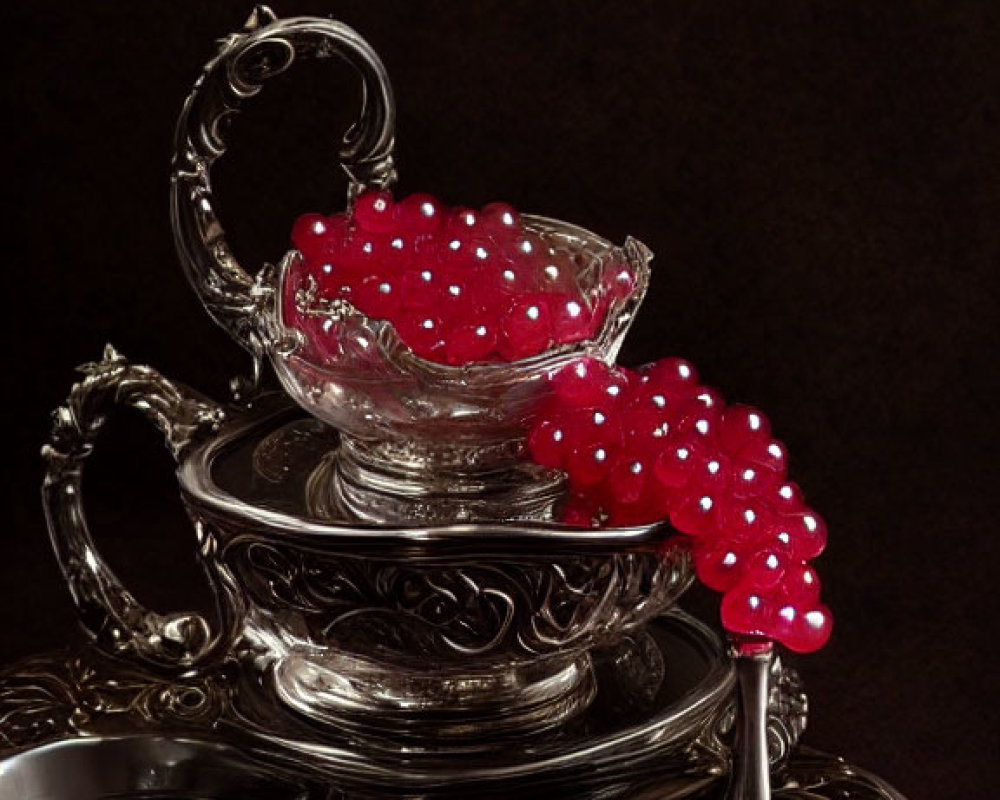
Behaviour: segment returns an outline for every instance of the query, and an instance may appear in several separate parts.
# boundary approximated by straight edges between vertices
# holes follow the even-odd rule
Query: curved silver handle
[[[346,133],[340,151],[341,162],[350,179],[349,202],[367,186],[386,188],[393,184],[396,176],[392,155],[395,121],[395,107],[391,87],[383,64],[370,45],[351,28],[335,20],[307,17],[278,20],[268,8],[258,5],[242,30],[222,40],[218,54],[207,64],[184,105],[177,125],[171,184],[171,213],[175,243],[184,271],[212,317],[259,360],[262,351],[261,332],[257,322],[273,300],[271,288],[254,279],[233,256],[215,211],[210,178],[211,165],[226,151],[225,130],[231,116],[237,112],[242,101],[259,93],[265,79],[284,72],[298,58],[341,57],[357,71],[363,83],[361,118]]]
[[[158,614],[146,609],[125,588],[99,554],[90,534],[84,513],[81,483],[84,464],[109,411],[118,406],[134,407],[161,430],[173,455],[178,458],[197,437],[217,428],[223,417],[222,408],[184,387],[172,383],[150,367],[131,365],[109,345],[100,362],[81,366],[85,378],[73,386],[65,405],[54,411],[52,436],[42,452],[47,464],[43,487],[43,503],[53,548],[83,624],[101,648],[116,654],[126,654],[161,667],[188,667],[205,660],[218,641],[204,617],[196,613]]]

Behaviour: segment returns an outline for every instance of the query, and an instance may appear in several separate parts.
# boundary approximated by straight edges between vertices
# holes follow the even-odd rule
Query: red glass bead
[[[469,321],[461,322],[446,331],[444,342],[446,362],[454,366],[487,361],[496,348],[498,334],[496,325],[486,317],[479,321]]]
[[[535,272],[537,265],[550,256],[550,249],[547,243],[535,232],[521,230],[515,236],[502,238],[499,242],[499,251],[501,256],[511,262],[528,266]]]
[[[496,314],[488,312],[482,289],[468,273],[459,273],[436,270],[434,273],[433,286],[428,289],[434,297],[431,304],[435,309],[450,326],[473,322],[487,324],[496,333],[498,329]]]
[[[439,240],[432,259],[430,255],[431,247],[425,243],[420,246],[421,252],[419,256],[420,265],[439,265],[447,270],[468,270],[474,265],[474,251],[476,246],[477,238],[474,234],[467,232],[457,232]]]
[[[387,246],[385,238],[379,235],[363,231],[355,231],[343,242],[341,250],[341,262],[335,265],[342,268],[347,272],[352,274],[366,277],[379,272],[384,258],[384,250]]]
[[[725,401],[719,392],[713,389],[703,386],[699,386],[695,395],[689,400],[689,405],[692,409],[699,408],[702,410],[714,410],[720,414],[726,407]]]
[[[821,583],[818,575],[812,566],[803,562],[787,565],[778,587],[780,596],[786,601],[799,606],[815,604],[819,598],[821,590]]]
[[[418,260],[414,250],[413,240],[401,235],[390,235],[384,238],[380,252],[381,258],[380,269],[397,274],[412,268]]]
[[[771,625],[772,636],[794,652],[801,653],[808,653],[819,649],[827,643],[832,631],[832,616],[826,606],[819,604],[809,607],[802,607],[787,603],[776,608]]]
[[[719,425],[719,440],[721,445],[726,452],[735,455],[756,440],[767,440],[770,435],[770,425],[768,420],[762,412],[750,406],[744,405],[734,405],[729,407],[723,412]]]
[[[781,481],[787,473],[787,450],[782,442],[775,439],[754,438],[738,452],[741,461],[748,462],[768,471],[774,476],[775,482]]]
[[[490,233],[504,235],[519,229],[521,221],[519,213],[511,206],[501,202],[495,202],[484,206],[479,215],[483,228]]]
[[[564,344],[582,341],[588,338],[591,328],[590,310],[580,296],[574,293],[560,293],[552,296],[550,303],[552,314],[553,333],[556,344]]]
[[[780,549],[762,549],[747,559],[742,579],[748,588],[759,590],[771,590],[778,586],[783,579],[789,566],[789,558],[787,553]]]
[[[586,444],[600,444],[616,452],[622,447],[622,431],[620,420],[608,411],[595,408],[583,408],[562,413],[557,417],[574,447]]]
[[[543,352],[551,346],[553,338],[551,313],[546,296],[540,295],[530,295],[514,301],[503,315],[500,325],[500,335],[497,345],[498,352],[505,360],[512,361],[520,360]]]
[[[363,270],[353,270],[349,268],[343,258],[336,261],[324,261],[311,268],[309,272],[316,282],[321,297],[329,298],[348,295],[350,289],[358,285],[373,273],[371,269]]]
[[[447,277],[444,272],[436,267],[429,267],[426,266],[405,271],[402,275],[400,284],[403,307],[407,309],[423,310],[436,309],[442,298]]]
[[[394,211],[396,227],[400,232],[416,235],[423,235],[436,233],[441,230],[445,222],[445,216],[446,212],[437,199],[428,194],[412,194],[398,203]]]
[[[694,472],[705,460],[705,456],[695,440],[690,437],[668,437],[665,446],[655,459],[654,466],[654,473],[657,480],[661,485],[669,489],[677,489],[687,484]]]
[[[605,294],[612,302],[624,300],[632,295],[636,288],[636,277],[631,268],[626,265],[613,265],[606,275],[601,279]]]
[[[561,408],[600,408],[609,411],[616,407],[628,384],[628,378],[624,373],[609,366],[598,358],[582,358],[564,367],[552,376],[551,384],[555,399]]]
[[[694,396],[698,387],[698,376],[693,365],[681,358],[665,358],[641,368],[639,372],[647,386],[669,396]]]
[[[639,502],[643,496],[649,479],[650,467],[642,458],[638,458],[626,453],[622,453],[612,466],[608,476],[608,490],[616,505],[633,505]]]
[[[492,299],[491,305],[499,307],[511,304],[512,300],[534,292],[537,288],[528,265],[508,261],[496,255],[494,245],[490,244],[483,245],[470,243],[475,253],[461,269],[469,270],[484,293]]]
[[[607,513],[607,524],[616,527],[628,527],[649,525],[663,519],[664,513],[658,510],[656,506],[648,505],[646,498],[648,493],[639,500],[633,504],[617,505],[609,505]]]
[[[820,555],[826,547],[827,533],[826,525],[821,517],[810,509],[795,513],[778,515],[773,521],[770,535],[777,538],[788,546],[799,560],[810,560]]]
[[[570,492],[559,519],[565,524],[580,527],[594,527],[600,523],[601,512],[600,508],[593,500],[591,494],[576,492]]]
[[[605,443],[599,442],[585,444],[578,448],[573,449],[566,458],[565,465],[572,486],[579,488],[591,487],[601,482],[608,475],[616,453]]]
[[[669,519],[674,528],[683,533],[696,537],[701,537],[709,535],[715,532],[717,524],[717,510],[718,502],[716,498],[708,494],[697,496],[685,497],[677,502],[675,506],[671,509]]]
[[[804,510],[804,496],[798,485],[793,482],[785,481],[770,487],[764,497],[774,511],[782,514],[800,511]]]
[[[723,498],[727,496],[731,481],[731,470],[726,456],[715,454],[707,455],[711,452],[695,441],[696,452],[701,454],[690,475],[687,484],[683,487],[682,492],[687,495],[704,494],[710,494],[715,497]]]
[[[474,210],[464,207],[457,207],[452,209],[446,221],[445,230],[450,233],[460,234],[474,232],[479,226],[479,216]]]
[[[416,355],[429,360],[437,360],[444,346],[442,324],[441,319],[430,313],[418,311],[404,311],[398,319],[396,326],[397,331],[401,339]]]
[[[722,592],[729,590],[737,584],[743,575],[746,557],[742,550],[727,542],[699,540],[698,545],[693,551],[696,574],[699,580],[709,589]]]
[[[351,294],[351,302],[366,315],[375,319],[391,319],[401,307],[401,297],[394,280],[390,278],[374,275],[365,279]]]
[[[741,497],[763,497],[780,481],[780,476],[757,463],[746,461],[741,456],[732,463],[732,479],[731,484],[734,495]]]
[[[391,193],[379,191],[369,190],[359,195],[355,200],[353,211],[353,218],[362,229],[371,233],[384,234],[393,230],[394,224],[394,203]]]
[[[570,254],[550,249],[545,255],[536,261],[536,270],[535,280],[538,286],[544,291],[572,294],[578,302],[589,310],[589,306],[581,294],[576,279],[578,267]]]
[[[723,626],[730,632],[751,636],[759,636],[772,638],[776,610],[774,602],[762,593],[752,589],[737,587],[726,592],[721,603],[721,615]]]
[[[651,465],[655,464],[656,460],[667,445],[667,440],[670,429],[669,417],[663,412],[655,409],[646,409],[638,410],[630,407],[623,415],[623,425],[626,441],[630,450],[639,456],[648,460]]]
[[[744,498],[728,495],[720,503],[718,524],[720,530],[727,540],[739,542],[762,542],[766,540],[773,524],[773,518],[770,511],[761,500],[753,498]]]
[[[683,402],[680,411],[682,418],[677,429],[682,432],[688,432],[695,436],[706,446],[716,450],[717,430],[721,413],[717,408],[707,407],[694,398]]]
[[[568,438],[561,424],[555,420],[542,420],[533,427],[528,438],[528,447],[534,461],[542,466],[558,469],[562,469],[570,449]]]
[[[324,258],[337,245],[341,231],[339,226],[323,215],[312,213],[300,216],[293,225],[291,237],[293,245],[303,256],[307,261],[311,261]]]

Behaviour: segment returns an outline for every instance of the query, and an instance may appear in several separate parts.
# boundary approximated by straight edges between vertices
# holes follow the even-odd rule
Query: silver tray
[[[252,670],[231,668],[170,677],[143,671],[87,647],[25,660],[0,673],[0,800],[87,800],[101,798],[280,798],[350,800],[489,797],[671,800],[724,797],[729,770],[735,680],[732,665],[715,634],[692,618],[676,610],[654,621],[643,636],[630,637],[596,655],[597,699],[582,717],[554,733],[475,745],[419,749],[402,738],[368,736],[315,728],[307,718],[275,707],[266,694],[266,682]],[[876,778],[833,757],[795,747],[805,723],[806,699],[794,671],[774,667],[768,729],[775,797],[850,800],[898,800],[900,795]]]

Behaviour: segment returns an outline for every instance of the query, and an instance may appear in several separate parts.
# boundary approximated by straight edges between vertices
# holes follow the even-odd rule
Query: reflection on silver
[[[217,656],[250,660],[275,683],[275,695],[319,723],[406,730],[409,736],[427,739],[487,731],[498,724],[510,733],[553,727],[583,710],[592,698],[590,649],[608,644],[670,607],[691,581],[690,559],[682,542],[664,549],[654,529],[594,533],[549,525],[545,530],[500,522],[419,528],[371,527],[309,520],[304,490],[258,478],[260,442],[274,443],[274,402],[259,398],[255,413],[221,409],[146,367],[132,366],[110,347],[101,363],[90,365],[58,416],[48,456],[45,499],[54,544],[86,626],[105,650],[160,666],[191,667]],[[180,460],[180,485],[195,526],[201,558],[212,580],[222,612],[216,631],[199,615],[162,616],[143,609],[105,566],[87,530],[79,490],[83,466],[99,427],[117,402],[140,408],[160,427]],[[297,449],[314,458],[323,451],[313,441],[329,442],[327,430],[302,428],[281,445],[290,462],[303,465]],[[283,489],[284,511],[272,510],[260,492]],[[225,419],[229,425],[202,446],[194,438],[219,428]],[[231,483],[225,490],[217,483],[223,473]],[[460,714],[475,722],[454,722]]]
[[[255,314],[273,303],[271,292],[264,283],[257,283],[232,254],[217,215],[210,180],[211,165],[226,151],[225,132],[244,100],[257,94],[267,79],[284,72],[298,59],[341,58],[357,71],[363,87],[363,102],[359,118],[345,135],[340,150],[340,160],[351,179],[352,191],[357,192],[367,186],[388,187],[396,181],[392,154],[395,123],[395,105],[385,68],[370,45],[349,27],[336,20],[308,17],[280,20],[268,9],[259,5],[242,30],[221,40],[218,54],[205,67],[183,107],[176,130],[174,163],[171,179],[171,213],[175,243],[183,269],[212,317],[255,355],[258,370],[263,351]]]
[[[370,737],[346,730],[319,730],[293,711],[276,708],[265,684],[250,666],[234,670],[224,663],[170,678],[105,656],[92,648],[25,660],[0,674],[0,800],[106,797],[149,797],[148,791],[212,798],[387,798],[549,797],[581,800],[723,798],[730,753],[725,736],[708,730],[732,722],[733,673],[720,643],[703,626],[675,612],[653,622],[615,646],[595,651],[598,696],[581,717],[555,734],[442,741],[430,747],[414,747],[403,738]],[[773,763],[775,800],[901,800],[900,796],[879,780],[832,757],[799,751]],[[772,697],[768,726],[775,735],[798,727],[788,712],[803,698],[795,691]],[[794,673],[781,669],[776,687],[796,687]],[[792,740],[781,749],[787,755],[796,745]]]
[[[353,192],[393,183],[392,142],[395,110],[385,70],[367,43],[343,24],[309,17],[282,21],[258,7],[243,30],[226,38],[194,87],[181,115],[172,183],[172,218],[182,264],[211,315],[255,355],[255,374],[266,354],[302,402],[329,389],[344,408],[323,407],[405,435],[376,446],[345,423],[346,439],[314,421],[294,420],[285,401],[237,384],[241,406],[223,407],[108,348],[57,410],[45,458],[44,504],[55,553],[92,644],[76,652],[26,660],[0,673],[0,800],[74,797],[247,797],[308,799],[530,797],[598,799],[763,798],[899,800],[880,780],[820,754],[795,754],[808,706],[796,675],[773,660],[741,661],[743,714],[736,714],[734,666],[711,631],[672,608],[693,577],[687,546],[662,526],[582,531],[549,523],[558,479],[521,472],[510,479],[509,493],[491,506],[472,490],[518,456],[516,436],[484,434],[523,429],[534,391],[551,368],[576,354],[567,350],[523,362],[524,372],[497,365],[475,372],[436,367],[399,350],[385,330],[366,332],[364,350],[379,346],[392,375],[365,376],[386,391],[282,374],[291,350],[274,315],[275,270],[266,266],[252,278],[231,255],[213,207],[209,170],[224,150],[225,122],[263,83],[301,57],[341,57],[357,69],[366,93],[360,120],[346,136],[341,155]],[[104,563],[87,528],[81,493],[83,468],[106,417],[121,406],[135,408],[159,428],[177,461],[180,487],[220,609],[214,624],[198,613],[159,614],[141,606]],[[612,360],[645,290],[649,252],[632,239],[621,249],[564,223],[530,217],[528,221],[593,252],[588,269],[610,254],[635,266],[638,287],[582,350]],[[446,431],[463,432],[461,447],[426,446]],[[387,467],[410,458],[418,479]],[[353,494],[334,488],[354,475]],[[453,505],[437,496],[469,494]]]

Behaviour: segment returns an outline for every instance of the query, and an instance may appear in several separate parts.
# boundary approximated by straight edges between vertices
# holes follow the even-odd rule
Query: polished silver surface
[[[320,359],[284,311],[267,326],[267,353],[286,392],[310,413],[334,427],[343,435],[343,445],[324,471],[314,476],[316,509],[328,509],[336,516],[367,522],[434,522],[552,518],[564,491],[562,475],[534,467],[525,457],[525,436],[547,392],[549,376],[583,356],[613,362],[647,289],[652,253],[634,238],[619,247],[590,232],[561,221],[523,214],[522,221],[542,240],[560,249],[579,269],[574,277],[585,297],[607,298],[608,306],[603,325],[591,339],[555,347],[541,354],[512,363],[489,362],[450,366],[427,361],[411,353],[388,321],[369,318],[345,302],[331,310],[309,298],[298,297],[299,312],[325,316],[338,350]],[[634,289],[623,297],[611,297],[608,276],[625,267],[634,277]],[[299,256],[293,251],[282,262],[279,281],[284,288],[292,278]],[[290,290],[279,288],[286,300]]]
[[[169,381],[150,368],[132,365],[109,347],[102,362],[90,365],[56,418],[45,486],[45,504],[56,552],[86,626],[104,649],[162,666],[189,667],[216,655],[252,661],[271,680],[275,697],[321,724],[404,731],[412,738],[484,736],[495,729],[526,732],[554,727],[584,710],[594,695],[589,650],[612,643],[671,606],[692,581],[689,556],[681,539],[664,544],[666,532],[654,528],[601,532],[500,522],[444,526],[363,526],[310,519],[302,477],[313,469],[297,469],[286,487],[255,473],[264,460],[256,452],[265,441],[272,450],[275,422],[282,418],[273,398],[259,397],[253,410],[220,407]],[[86,527],[80,490],[83,463],[103,422],[118,404],[140,408],[160,427],[180,461],[179,482],[194,524],[200,556],[213,582],[222,615],[217,626],[196,614],[157,615],[142,608],[103,563]],[[320,427],[299,431],[280,451],[299,468],[322,456],[332,432]],[[194,440],[211,430],[219,432],[201,447]],[[280,502],[261,495],[261,488],[279,492]]]
[[[179,471],[181,487],[196,523],[203,557],[247,649],[283,701],[317,721],[360,729],[403,731],[413,738],[469,737],[551,728],[583,710],[593,694],[589,650],[609,644],[671,606],[692,578],[686,545],[653,528],[596,533],[563,527],[498,522],[443,526],[362,525],[311,520],[302,476],[312,474],[310,458],[323,458],[321,442],[330,442],[330,431],[266,414],[245,419],[192,452]],[[264,442],[269,450],[288,428],[292,431],[280,451],[301,469],[278,480],[259,481],[257,449]]]
[[[276,708],[256,670],[217,664],[173,677],[135,666],[90,647],[28,659],[0,672],[0,798],[60,798],[199,797],[203,798],[272,797],[361,799],[388,798],[546,797],[585,800],[710,798],[732,800],[727,785],[735,695],[733,669],[718,638],[688,617],[674,612],[595,654],[597,698],[584,715],[555,733],[480,741],[443,741],[422,749],[399,737],[368,737],[346,730],[321,730],[290,710]],[[796,749],[797,739],[775,742],[803,724],[797,717],[805,701],[794,673],[773,662],[768,725],[774,797],[794,800],[902,800],[886,783],[833,757]]]
[[[227,124],[244,101],[259,92],[267,78],[282,73],[298,59],[339,56],[358,71],[365,92],[360,117],[350,131],[339,157],[351,181],[351,197],[367,186],[388,187],[395,179],[392,152],[395,111],[389,79],[377,55],[357,33],[337,21],[309,18],[279,20],[263,7],[256,10],[243,30],[224,39],[184,105],[177,127],[171,205],[175,242],[182,265],[210,315],[254,355],[256,377],[266,355],[287,393],[308,411],[338,429],[352,443],[315,476],[314,509],[364,522],[439,522],[505,518],[551,519],[562,490],[561,476],[526,467],[522,456],[524,437],[549,375],[575,358],[588,355],[613,362],[648,286],[650,251],[631,237],[620,247],[572,224],[536,216],[522,217],[529,229],[577,270],[574,278],[585,296],[609,301],[603,325],[593,338],[511,364],[484,363],[453,367],[425,361],[407,348],[388,321],[369,318],[346,302],[320,302],[307,287],[295,293],[301,312],[336,326],[337,358],[317,359],[304,344],[302,332],[285,318],[286,278],[301,256],[288,252],[277,270],[267,266],[249,273],[231,253],[214,208],[210,176],[213,163],[225,153]],[[634,279],[634,290],[623,298],[610,293],[608,276],[627,265]]]
[[[396,180],[392,156],[396,108],[386,70],[372,47],[351,28],[336,20],[308,17],[278,20],[270,9],[258,5],[241,30],[221,40],[218,54],[207,64],[184,105],[176,128],[175,152],[171,182],[171,212],[175,243],[183,269],[212,317],[253,354],[259,370],[263,347],[257,327],[258,314],[273,305],[273,290],[255,279],[237,260],[230,249],[216,211],[210,176],[211,166],[226,151],[225,131],[244,101],[258,93],[267,79],[282,73],[299,59],[341,58],[358,72],[363,90],[360,117],[345,135],[340,152],[341,164],[350,177],[352,194],[367,186],[388,187]]]
[[[59,741],[33,749],[0,762],[0,800],[317,800],[331,797],[329,787],[313,787],[300,776],[280,773],[272,767],[256,763],[239,751],[214,741],[153,735],[131,734]]]
[[[737,698],[737,726],[735,731],[734,754],[727,800],[771,800],[767,724],[771,674],[775,656],[772,642],[767,644],[760,651],[749,654],[737,654],[734,658],[738,683]]]
[[[160,429],[173,456],[180,458],[197,437],[218,429],[224,417],[221,408],[194,392],[169,382],[151,368],[130,364],[109,344],[100,362],[82,365],[83,380],[74,385],[65,404],[54,412],[52,433],[43,453],[47,466],[43,484],[43,503],[54,552],[85,628],[106,650],[162,666],[188,666],[206,659],[217,642],[206,619],[198,613],[159,614],[143,607],[118,579],[100,555],[90,535],[83,507],[82,482],[83,468],[108,414],[116,407],[133,407]]]
[[[427,797],[467,797],[470,792],[537,791],[553,787],[566,797],[607,796],[617,786],[656,776],[661,786],[670,786],[670,797],[690,797],[725,773],[730,752],[725,740],[732,721],[734,673],[719,640],[702,625],[675,611],[608,647],[593,651],[596,699],[578,718],[554,732],[506,737],[498,729],[490,739],[460,738],[417,746],[403,734],[367,735],[341,728],[320,728],[291,709],[275,704],[266,679],[250,663],[216,665],[170,677],[106,655],[91,647],[24,660],[0,673],[0,755],[31,751],[61,739],[145,734],[210,740],[254,754],[253,760],[287,770],[316,783],[384,796],[413,791]],[[775,731],[789,730],[788,720],[774,715],[768,725]],[[798,703],[800,691],[791,672],[792,681],[785,685]],[[785,713],[789,703],[776,702],[774,713]]]
[[[307,363],[280,317],[275,295],[294,255],[251,276],[230,253],[213,206],[209,169],[225,149],[224,128],[241,103],[299,58],[341,57],[358,70],[365,93],[360,120],[346,136],[341,156],[354,196],[366,186],[391,186],[394,107],[385,70],[367,43],[343,24],[309,17],[282,21],[260,6],[241,31],[226,38],[191,92],[177,127],[171,212],[181,262],[210,314],[255,355],[255,381],[240,387],[240,405],[220,406],[107,348],[55,414],[43,494],[53,546],[92,645],[67,653],[29,659],[0,673],[0,798],[129,797],[399,798],[536,797],[596,800],[658,798],[898,800],[882,781],[828,756],[796,751],[808,705],[797,676],[769,654],[732,661],[712,632],[672,607],[693,578],[687,544],[665,526],[587,530],[550,523],[561,487],[558,478],[519,466],[524,428],[547,374],[582,353],[613,361],[647,285],[650,253],[632,238],[621,248],[566,223],[528,216],[529,223],[574,251],[582,276],[600,276],[608,264],[628,263],[635,270],[636,290],[613,308],[595,340],[511,365],[441,367],[412,356],[387,325],[344,307],[329,311],[358,332],[348,364]],[[178,462],[179,484],[221,612],[214,624],[199,613],[154,613],[138,603],[100,558],[85,521],[81,491],[82,469],[105,419],[118,407],[134,407],[160,429]],[[265,354],[296,401],[333,427],[295,415],[283,400],[254,390]]]
[[[434,796],[405,790],[387,793],[335,784],[261,762],[255,754],[211,741],[159,735],[132,734],[65,740],[13,755],[0,762],[0,800],[236,800],[375,800],[381,798],[415,800]],[[810,750],[801,750],[776,777],[775,800],[903,800],[902,796],[882,780],[833,756]],[[480,792],[477,796],[491,798],[551,798],[559,800],[673,800],[684,798],[724,800],[718,781],[637,779],[611,788],[568,793],[557,785],[545,790],[524,790],[515,786],[496,792]]]

